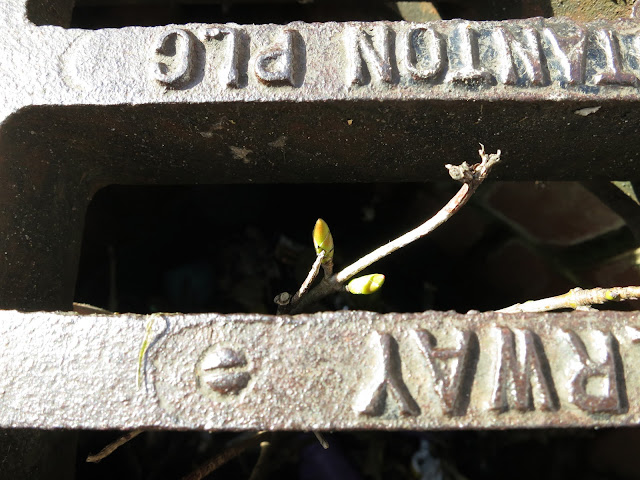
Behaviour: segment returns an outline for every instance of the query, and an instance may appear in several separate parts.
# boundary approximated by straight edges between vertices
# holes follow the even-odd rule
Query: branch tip
[[[500,160],[501,151],[497,150],[496,154],[486,154],[484,145],[480,144],[481,148],[479,152],[482,161],[470,166],[466,161],[459,165],[446,164],[445,166],[453,179],[463,183],[458,192],[433,216],[417,227],[372,251],[335,274],[332,273],[333,240],[326,222],[318,218],[313,234],[314,245],[318,256],[308,278],[314,279],[320,265],[324,271],[324,279],[313,288],[309,288],[311,281],[304,283],[299,292],[285,304],[280,303],[281,298],[276,297],[275,302],[281,305],[279,312],[293,314],[300,312],[308,305],[331,293],[344,289],[352,293],[371,293],[381,287],[385,277],[379,273],[356,279],[346,285],[344,284],[370,265],[401,248],[430,233],[449,219],[465,204],[488,175],[491,167]],[[355,287],[364,282],[367,292],[361,292]]]
[[[274,298],[274,303],[280,306],[285,306],[289,304],[291,300],[291,295],[287,292],[283,292],[279,294]]]
[[[334,242],[328,224],[323,219],[319,218],[314,226],[313,237],[314,246],[318,255],[323,254],[322,264],[326,264],[332,261],[334,252]]]
[[[470,166],[467,162],[457,165],[446,164],[444,168],[447,168],[452,179],[464,183],[468,183],[481,181],[486,177],[493,166],[500,161],[501,155],[501,151],[499,150],[494,154],[487,154],[484,149],[484,145],[480,143],[481,147],[479,151],[481,162]]]

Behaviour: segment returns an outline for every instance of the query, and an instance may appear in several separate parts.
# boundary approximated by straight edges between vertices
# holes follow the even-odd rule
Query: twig
[[[226,463],[250,448],[259,444],[269,432],[263,431],[258,433],[254,436],[242,441],[236,445],[229,447],[222,452],[198,467],[192,472],[181,479],[184,480],[200,480]]]
[[[264,467],[270,452],[271,447],[271,443],[268,441],[264,441],[260,443],[260,451],[258,459],[250,475],[249,480],[259,480],[264,477]]]
[[[328,449],[329,448],[329,444],[328,442],[322,433],[318,431],[313,432],[316,438],[324,449]]]
[[[323,273],[324,271],[324,277],[327,278],[331,277],[333,273],[334,263],[333,264],[333,259],[330,259],[330,260],[324,263],[322,263]]]
[[[322,262],[325,256],[325,252],[320,250],[306,278],[297,293],[293,297],[287,292],[283,292],[279,294],[274,298],[274,301],[278,306],[277,314],[282,314],[287,313],[290,309],[289,305],[295,305],[302,296],[306,293],[310,286],[317,276],[321,266],[326,267]],[[327,269],[324,267],[324,276],[327,277]],[[331,271],[333,263],[331,260],[331,265],[329,271]]]
[[[126,433],[126,434],[120,437],[115,441],[109,444],[101,450],[101,451],[94,455],[89,455],[86,460],[86,462],[93,463],[99,462],[105,458],[113,453],[118,448],[134,438],[144,431],[143,429],[138,429]]]
[[[445,165],[453,179],[463,182],[462,186],[453,198],[437,213],[423,224],[375,250],[347,267],[335,275],[335,281],[339,283],[345,282],[375,262],[403,247],[425,236],[447,221],[466,203],[486,177],[490,168],[500,160],[500,150],[495,154],[487,155],[484,151],[484,145],[479,152],[482,159],[482,163],[469,166],[465,163],[459,166]]]
[[[322,262],[325,256],[325,252],[321,251],[317,256],[305,280],[302,284],[300,288],[291,301],[296,303],[298,298],[302,297],[307,291],[311,284],[317,276],[321,268]],[[325,273],[326,276],[326,270]]]
[[[529,301],[498,310],[496,312],[507,313],[542,312],[563,309],[576,309],[597,304],[603,304],[610,301],[616,301],[635,300],[640,299],[640,286],[630,286],[628,287],[596,288],[585,290],[579,288],[575,288],[564,294],[539,300]]]
[[[112,311],[88,304],[73,302],[73,311],[77,313],[82,315],[101,314],[112,314]]]
[[[341,290],[346,282],[372,264],[401,248],[429,234],[452,217],[469,199],[486,178],[490,170],[500,159],[501,153],[499,149],[495,154],[486,154],[482,143],[479,152],[482,162],[470,166],[465,162],[458,166],[445,165],[453,179],[463,183],[462,187],[450,201],[438,212],[432,217],[421,225],[366,255],[331,277],[324,278],[322,282],[303,296],[298,297],[295,302],[291,301],[283,310],[292,314],[302,311],[306,306],[315,302],[329,294]]]

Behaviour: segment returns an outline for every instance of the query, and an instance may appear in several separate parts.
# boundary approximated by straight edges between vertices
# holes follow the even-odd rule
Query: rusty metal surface
[[[564,16],[579,21],[591,20],[601,18],[613,19],[623,17],[629,17],[636,2],[630,1],[615,2],[604,0],[552,0],[549,2],[554,16]]]
[[[492,2],[467,0],[458,0],[454,1],[436,2],[446,18],[460,17],[468,19],[492,19],[542,17],[567,17],[577,21],[591,21],[599,19],[606,19],[613,20],[624,17],[629,17],[636,2],[632,0],[617,1],[605,0],[517,0]]]
[[[505,161],[495,172],[494,179],[635,179],[640,174],[636,166],[640,155],[639,114],[640,41],[638,21],[630,19],[580,24],[564,19],[536,19],[495,22],[445,21],[421,24],[399,22],[266,25],[190,25],[96,30],[66,29],[73,2],[66,0],[7,0],[0,5],[0,28],[4,54],[0,67],[0,186],[0,284],[4,288],[0,307],[24,309],[71,309],[84,212],[95,190],[110,184],[304,182],[405,181],[446,179],[444,164],[472,160],[478,141],[502,150]]]
[[[465,315],[437,312],[385,315],[361,312],[341,312],[285,317],[250,315],[156,315],[152,341],[145,362],[143,387],[136,386],[137,357],[148,317],[132,315],[82,316],[73,314],[1,312],[0,317],[0,368],[0,427],[123,429],[142,427],[173,429],[230,430],[257,429],[433,429],[634,425],[640,423],[640,375],[634,367],[640,360],[640,314],[634,313],[593,312],[562,314],[504,315],[494,313]]]
[[[239,26],[235,25],[193,25],[96,30],[69,29],[73,0],[2,0],[0,7],[3,54],[0,64],[0,307],[26,310],[71,308],[83,219],[88,201],[96,190],[111,183],[180,183],[396,181],[444,179],[443,163],[468,160],[480,140],[510,157],[495,178],[530,179],[636,178],[639,146],[637,109],[640,48],[638,24],[630,20],[578,24],[565,20],[534,20],[510,22],[440,22],[418,26],[404,23]],[[168,327],[149,351],[144,389],[135,388],[136,356],[144,331],[142,316],[84,317],[62,314],[1,312],[0,317],[0,427],[55,428],[263,428],[500,428],[515,425],[618,425],[638,423],[635,340],[638,323],[634,315],[555,317],[560,323],[549,327],[544,316],[507,319],[512,332],[500,329],[498,317],[463,317],[445,314],[386,317],[342,313],[291,320],[270,317],[160,316],[156,328]],[[73,440],[56,432],[1,431],[1,448],[12,453],[15,472],[4,457],[0,478],[70,478],[73,462],[56,467],[73,457]],[[465,368],[456,376],[439,363],[456,356]],[[528,366],[516,368],[518,354]],[[433,350],[428,331],[439,341]],[[462,341],[469,349],[458,353]]]

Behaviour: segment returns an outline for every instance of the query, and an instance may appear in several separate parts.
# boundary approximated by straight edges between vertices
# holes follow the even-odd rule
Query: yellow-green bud
[[[385,280],[385,276],[382,274],[371,274],[360,277],[354,279],[349,282],[346,287],[347,291],[353,294],[372,294],[381,288]]]
[[[318,219],[313,230],[313,237],[314,245],[317,255],[324,251],[324,257],[321,263],[327,263],[333,259],[334,247],[333,239],[329,228],[326,222],[322,219]]]

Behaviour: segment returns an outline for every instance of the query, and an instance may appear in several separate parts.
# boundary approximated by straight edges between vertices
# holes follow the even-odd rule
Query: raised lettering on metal
[[[297,42],[302,42],[300,35],[296,29],[284,29],[276,45],[259,54],[255,61],[255,73],[257,78],[262,82],[269,85],[285,85],[296,86],[297,82],[298,66],[298,61],[305,61],[299,58]]]
[[[161,83],[170,87],[177,87],[182,86],[190,81],[194,63],[194,47],[191,33],[183,29],[173,29],[163,33],[158,39],[154,49],[156,53],[163,56],[163,60],[155,63],[154,77]]]
[[[453,33],[449,38],[449,61],[450,69],[446,76],[445,81],[457,84],[467,85],[490,84],[495,83],[495,78],[485,67],[481,65],[479,56],[478,33],[468,22],[460,22],[455,28]]]
[[[570,401],[583,410],[590,413],[608,412],[613,413],[620,413],[628,411],[626,389],[622,362],[620,357],[618,341],[611,332],[599,335],[604,337],[601,341],[599,347],[604,347],[605,353],[604,361],[598,363],[592,360],[581,337],[574,331],[568,330],[567,335],[580,360],[581,367],[573,377],[570,384],[569,395]],[[599,379],[598,391],[590,393],[591,384]]]
[[[207,85],[212,89],[227,88],[254,91],[257,85],[305,87],[308,76],[310,88],[320,88],[323,96],[344,95],[344,85],[353,95],[374,92],[382,85],[403,85],[401,97],[429,93],[438,86],[458,85],[461,90],[449,91],[445,88],[440,94],[483,91],[499,84],[519,90],[551,86],[557,89],[579,86],[638,87],[639,82],[640,35],[626,30],[622,34],[613,28],[589,28],[564,20],[487,23],[462,21],[403,24],[375,23],[367,26],[347,24],[336,27],[342,34],[319,34],[306,40],[301,26],[269,27],[271,34],[255,36],[249,26],[204,26],[193,31],[176,28],[161,32],[154,49],[157,55],[153,59],[154,79],[174,89],[186,90],[211,81],[212,74],[220,79],[219,84]],[[101,67],[93,60],[84,63],[70,53],[75,72],[92,72]],[[307,40],[315,57],[307,60]],[[327,64],[319,64],[318,55],[325,55]],[[201,57],[213,59],[211,69]],[[248,65],[252,65],[254,75],[247,77]],[[77,44],[86,47],[88,40],[84,39]],[[75,83],[87,84],[85,80],[78,78]],[[343,77],[347,85],[336,81]],[[367,88],[348,89],[354,85]],[[212,49],[216,51],[214,55],[205,52]],[[596,92],[586,88],[582,93]]]
[[[354,404],[354,410],[359,413],[370,416],[381,416],[387,407],[389,393],[398,406],[399,414],[415,416],[420,414],[420,408],[411,395],[402,377],[402,370],[401,361],[396,340],[390,335],[386,333],[380,334],[376,332],[373,336],[374,349],[377,354],[376,363],[373,378],[358,396]]]
[[[639,79],[634,75],[623,70],[619,41],[611,29],[601,29],[595,32],[596,41],[603,51],[605,56],[605,67],[603,71],[595,75],[594,82],[598,85],[637,85]]]
[[[447,62],[446,43],[442,35],[430,26],[420,26],[410,30],[404,35],[403,56],[405,68],[415,79],[430,81],[436,81],[444,71]]]
[[[527,329],[519,332],[520,341],[516,342],[516,335],[511,329],[504,327],[497,330],[499,350],[497,357],[498,368],[495,375],[494,386],[491,402],[491,409],[503,412],[513,408],[520,411],[527,411],[535,409],[533,386],[535,384],[538,395],[537,404],[541,410],[556,410],[558,406],[558,399],[548,361],[540,341],[532,331]]]
[[[220,79],[223,85],[234,88],[240,88],[242,75],[240,62],[242,50],[246,43],[244,30],[237,28],[213,28],[205,30],[205,40],[214,39],[220,41],[226,41],[225,56],[226,63],[225,67],[220,70]]]
[[[552,76],[555,80],[568,85],[576,85],[584,83],[586,55],[587,37],[584,31],[580,28],[576,28],[574,32],[565,37],[558,35],[553,28],[547,27],[543,29],[543,35],[549,48],[547,56],[547,64],[552,72]]]
[[[548,84],[548,75],[542,61],[542,50],[538,31],[529,27],[523,28],[521,32],[523,41],[518,41],[512,32],[505,28],[498,27],[495,32],[497,40],[503,51],[501,55],[501,67],[498,75],[501,83],[508,85],[516,85],[520,83],[529,86],[542,86]]]
[[[137,387],[138,353],[149,317],[134,315],[78,315],[67,313],[0,311],[0,404],[0,427],[127,429],[142,427],[188,429],[399,429],[536,427],[640,425],[640,373],[633,368],[640,360],[640,315],[636,312],[584,312],[541,314],[460,314],[441,312],[384,315],[367,312],[331,312],[294,316],[193,314],[162,314],[163,322],[156,322],[153,339],[145,356],[143,387]]]
[[[475,371],[475,364],[477,360],[477,334],[472,331],[465,331],[461,333],[460,344],[458,348],[436,348],[437,340],[431,333],[425,330],[416,330],[414,334],[420,349],[426,359],[434,380],[435,389],[443,403],[443,411],[448,415],[464,415],[470,399],[471,391],[471,384]],[[454,364],[448,367],[446,363]]]
[[[382,24],[368,31],[361,27],[349,27],[345,35],[347,62],[347,83],[354,85],[364,85],[373,80],[389,83],[393,83],[392,37],[393,31],[386,25]]]

